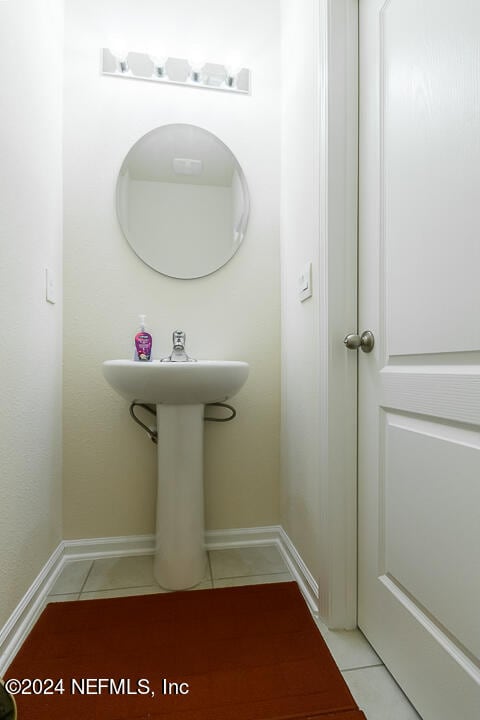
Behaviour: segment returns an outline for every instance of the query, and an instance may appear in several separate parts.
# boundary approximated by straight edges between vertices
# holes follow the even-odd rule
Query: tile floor
[[[331,631],[316,617],[316,623],[359,706],[364,712],[368,720],[421,720],[363,635],[359,630],[349,631]],[[67,564],[51,591],[48,602],[102,598],[167,592],[156,584],[153,575],[153,560],[151,556],[130,557],[75,561]],[[277,548],[273,546],[208,551],[209,565],[205,579],[194,589],[202,589],[288,581],[292,578]]]

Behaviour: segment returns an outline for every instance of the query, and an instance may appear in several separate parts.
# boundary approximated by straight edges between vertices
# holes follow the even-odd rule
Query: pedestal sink
[[[238,361],[152,362],[136,362],[128,360],[111,360],[103,362],[103,374],[110,385],[126,400],[156,405],[158,440],[158,473],[155,558],[154,563],[154,574],[159,585],[167,589],[178,590],[196,586],[205,576],[207,559],[204,544],[203,442],[204,404],[228,400],[239,391],[247,379],[249,368],[247,363]]]

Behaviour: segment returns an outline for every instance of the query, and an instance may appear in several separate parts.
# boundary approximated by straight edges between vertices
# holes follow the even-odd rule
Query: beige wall
[[[321,452],[324,440],[321,435],[322,387],[319,348],[321,333],[321,305],[325,289],[321,284],[319,208],[320,187],[319,166],[319,62],[318,3],[313,0],[282,0],[282,54],[283,58],[282,147],[282,359],[282,483],[281,523],[315,578],[319,578],[320,491]],[[313,295],[303,303],[299,301],[297,280],[307,260],[313,263]]]
[[[355,628],[356,616],[356,355],[346,352],[342,338],[356,326],[357,232],[357,140],[358,118],[356,76],[357,52],[357,0],[282,0],[283,101],[282,106],[282,383],[282,453],[281,522],[317,581],[319,592],[319,612],[330,628]],[[295,280],[308,258],[313,261],[313,297],[300,305]]]
[[[61,539],[61,279],[61,222],[62,184],[61,179],[62,3],[58,0],[23,0],[19,2],[0,2],[0,84],[2,91],[0,122],[1,163],[0,168],[0,324],[2,331],[0,350],[1,401],[0,416],[0,628],[4,624]],[[47,265],[57,272],[59,298],[56,306],[45,302],[45,269]]]
[[[265,525],[279,522],[279,108],[279,4],[274,0],[210,0],[202,4],[180,0],[174,2],[110,0],[66,1],[65,179],[64,472],[64,538],[126,535],[153,532],[156,476],[155,448],[128,416],[128,405],[107,386],[101,374],[102,359],[130,357],[138,313],[146,313],[154,339],[154,357],[169,353],[172,329],[181,328],[187,332],[189,352],[197,358],[244,359],[252,365],[247,384],[234,401],[239,417],[229,425],[206,424],[205,451],[206,516],[208,529]],[[218,135],[233,150],[245,172],[251,195],[252,209],[246,240],[233,260],[217,273],[199,280],[183,281],[163,277],[140,262],[122,237],[115,214],[114,191],[119,166],[131,145],[153,127],[174,122],[197,124]],[[253,70],[253,91],[251,97],[103,77],[99,74],[100,50],[114,36],[123,36],[126,46],[139,51],[158,48],[167,42],[171,55],[186,56],[202,42],[213,61],[237,53]]]

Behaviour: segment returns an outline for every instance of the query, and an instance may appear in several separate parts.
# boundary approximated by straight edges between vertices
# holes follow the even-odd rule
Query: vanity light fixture
[[[249,69],[237,64],[219,64],[196,58],[190,60],[161,54],[133,52],[114,47],[102,49],[102,74],[112,76],[163,83],[173,84],[245,94],[250,94],[251,86],[250,78],[251,74]]]

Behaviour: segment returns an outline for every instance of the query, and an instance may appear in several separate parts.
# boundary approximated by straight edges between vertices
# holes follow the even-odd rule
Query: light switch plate
[[[304,267],[298,279],[298,288],[299,298],[301,302],[312,296],[312,262],[307,262]]]

